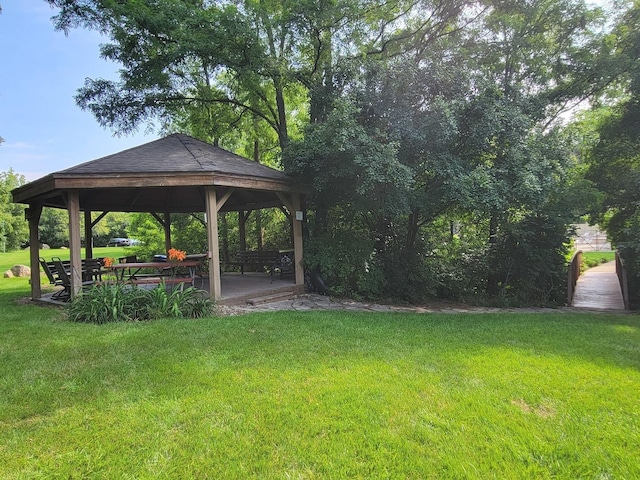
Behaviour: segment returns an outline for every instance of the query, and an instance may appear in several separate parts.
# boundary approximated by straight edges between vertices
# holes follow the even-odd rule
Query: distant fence
[[[567,294],[568,305],[571,305],[572,303],[576,285],[581,272],[582,256],[582,251],[578,250],[573,255],[568,267],[568,284],[567,282],[568,296]]]
[[[615,253],[616,269],[616,273],[618,277],[623,298],[624,306],[625,310],[629,310],[629,294],[628,289],[627,274],[624,262],[617,251]]]

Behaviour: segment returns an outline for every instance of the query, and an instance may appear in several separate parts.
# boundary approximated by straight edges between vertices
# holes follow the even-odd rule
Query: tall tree
[[[157,117],[166,122],[177,110],[213,104],[223,105],[237,118],[247,114],[255,115],[271,127],[276,134],[281,148],[288,143],[290,112],[287,106],[287,96],[302,86],[310,96],[310,119],[319,119],[324,116],[341,84],[341,77],[350,62],[362,55],[387,55],[399,50],[403,45],[437,33],[453,17],[457,16],[467,2],[460,0],[431,1],[337,0],[329,1],[305,0],[241,0],[226,2],[179,0],[46,0],[60,9],[55,26],[66,31],[77,26],[97,29],[108,35],[112,42],[102,47],[102,55],[122,65],[121,81],[87,80],[76,99],[80,105],[91,110],[101,124],[114,129],[118,133],[126,133]]]
[[[568,107],[593,95],[594,90],[582,88],[589,73],[587,66],[597,58],[599,41],[598,31],[604,20],[601,10],[588,7],[583,0],[534,0],[530,1],[489,1],[491,8],[479,27],[481,34],[471,52],[477,66],[474,70],[473,83],[476,91],[463,116],[462,134],[456,150],[473,166],[469,178],[472,195],[467,196],[469,208],[481,211],[489,218],[487,240],[493,265],[501,258],[515,254],[504,250],[503,236],[512,231],[515,222],[542,208],[546,197],[559,173],[566,170],[569,157],[541,156],[540,142],[552,142],[560,137],[547,134],[550,128]],[[499,285],[505,285],[506,272],[495,268],[488,271],[487,288],[490,293],[497,294]],[[557,255],[561,253],[563,241],[556,244]],[[567,226],[558,225],[564,235],[568,234]]]

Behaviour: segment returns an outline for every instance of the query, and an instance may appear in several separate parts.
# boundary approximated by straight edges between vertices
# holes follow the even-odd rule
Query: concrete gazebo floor
[[[221,289],[222,297],[218,303],[222,305],[244,305],[248,303],[261,303],[280,300],[294,295],[296,286],[292,275],[286,275],[281,278],[277,272],[272,278],[270,274],[249,272],[243,274],[231,272],[221,274]],[[209,277],[196,277],[194,284],[197,288],[209,293]],[[66,303],[52,298],[53,292],[42,295],[40,302],[57,305],[62,305]]]
[[[232,272],[226,272],[221,275],[221,290],[222,298],[218,303],[225,305],[240,305],[260,299],[270,301],[288,294],[293,297],[295,291],[295,282],[292,275],[286,275],[281,278],[278,273],[274,274],[273,279],[270,274],[248,272],[243,274]],[[195,286],[205,291],[209,291],[209,277],[204,277],[195,279]]]

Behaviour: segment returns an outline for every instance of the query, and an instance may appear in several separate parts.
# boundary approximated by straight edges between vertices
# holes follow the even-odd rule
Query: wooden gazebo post
[[[298,218],[302,214],[301,207],[300,195],[296,193],[291,195],[291,205],[293,210],[292,214],[293,232],[294,262],[295,268],[295,281],[296,285],[304,285],[303,247],[302,218]]]
[[[80,221],[79,191],[74,189],[67,192],[67,204],[69,219],[69,239],[70,267],[71,293],[72,297],[80,293],[82,286],[81,242]]]
[[[207,187],[205,197],[207,221],[206,224],[207,231],[209,268],[210,288],[210,298],[216,301],[220,300],[221,294],[220,262],[219,255],[217,200],[215,187]]]
[[[38,203],[31,203],[25,213],[29,226],[30,257],[31,275],[30,281],[31,285],[31,298],[35,300],[42,298],[42,292],[40,280],[39,251],[40,244],[38,228],[43,206]]]

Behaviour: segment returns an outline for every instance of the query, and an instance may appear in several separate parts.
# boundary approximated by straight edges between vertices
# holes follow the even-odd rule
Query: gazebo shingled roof
[[[79,189],[81,209],[95,211],[153,212],[191,212],[204,211],[204,187],[239,188],[224,206],[223,211],[248,210],[278,206],[282,204],[274,192],[301,192],[290,177],[284,173],[183,134],[173,134],[152,142],[75,166],[49,175],[14,190],[14,202],[29,203],[36,200],[47,206],[65,208],[64,190]]]

